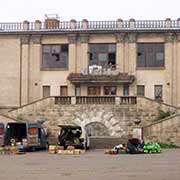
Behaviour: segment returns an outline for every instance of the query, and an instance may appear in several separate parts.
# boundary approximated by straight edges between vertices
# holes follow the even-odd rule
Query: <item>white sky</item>
[[[1,0],[0,7],[0,22],[20,22],[24,20],[32,21],[39,20],[44,21],[44,14],[57,14],[60,16],[60,20],[69,21],[70,19],[83,20],[81,19],[96,20],[116,20],[120,18],[127,20],[131,18],[135,18],[137,20],[145,19],[149,20],[151,19],[155,20],[169,18],[176,20],[178,18],[180,18],[180,0]]]

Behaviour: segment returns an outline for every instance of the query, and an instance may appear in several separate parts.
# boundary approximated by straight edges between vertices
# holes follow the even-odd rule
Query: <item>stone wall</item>
[[[143,127],[153,123],[155,118],[158,116],[158,110],[161,109],[166,112],[166,111],[170,111],[174,115],[180,111],[177,108],[163,103],[159,103],[153,100],[147,98],[139,97],[137,99],[137,104],[87,104],[69,104],[65,105],[55,104],[54,97],[49,97],[21,107],[17,109],[11,111],[7,114],[11,117],[16,118],[20,116],[25,120],[35,121],[40,120],[45,120],[44,125],[48,132],[50,136],[52,142],[56,142],[59,130],[58,125],[65,125],[74,124],[79,125],[86,128],[88,133],[92,135],[92,137],[109,137],[113,138],[117,139],[117,137],[121,139],[126,139],[132,136],[133,128],[136,127],[135,121],[140,121],[139,127]],[[100,142],[102,139],[95,138],[93,142]],[[163,126],[164,131],[168,131],[169,127]],[[109,138],[108,138],[107,142],[109,142]]]
[[[75,104],[77,105],[58,105],[54,104],[54,97],[49,97],[21,107],[15,110],[9,112],[9,116],[16,118],[20,115],[26,120],[37,121],[42,119],[46,120],[45,125],[48,130],[53,136],[57,136],[59,128],[58,125],[67,124],[76,124],[87,128],[88,132],[94,136],[107,136],[124,137],[131,136],[133,127],[135,126],[135,121],[140,119],[140,126],[144,126],[152,123],[158,114],[159,107],[165,111],[169,110],[174,113],[178,111],[175,107],[171,106],[151,100],[147,98],[137,98],[137,104],[117,105],[109,104],[105,105],[101,104],[96,105],[90,104],[92,105],[85,104],[81,105]]]
[[[159,121],[147,126],[143,127],[143,132],[144,140],[157,141],[163,143],[172,143],[177,145],[180,146],[180,114],[177,114],[165,119]]]
[[[142,118],[140,119],[145,118],[144,120],[146,124],[149,124],[153,121],[151,120],[155,120],[155,117],[156,119],[159,113],[159,110],[161,110],[165,112],[170,112],[171,114],[175,114],[180,113],[180,108],[178,108],[174,106],[166,104],[162,102],[158,102],[149,98],[145,97],[138,97],[137,100],[137,112],[140,112],[139,116]]]
[[[0,123],[8,124],[6,123],[11,122],[15,122],[16,120],[16,119],[9,117],[5,115],[0,114]]]

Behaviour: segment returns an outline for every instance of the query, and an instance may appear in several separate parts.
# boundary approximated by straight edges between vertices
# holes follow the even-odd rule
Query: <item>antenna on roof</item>
[[[57,15],[59,14],[45,14],[45,19],[52,19],[59,20],[61,18]]]

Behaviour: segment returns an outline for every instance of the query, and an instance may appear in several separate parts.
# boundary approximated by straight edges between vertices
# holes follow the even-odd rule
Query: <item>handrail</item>
[[[74,21],[72,27],[72,22],[70,21],[59,21],[43,22],[38,21],[34,22],[26,22],[28,21],[22,22],[6,22],[0,23],[0,31],[22,31],[43,30],[52,30],[56,29],[61,30],[70,30],[74,29],[81,30],[87,29],[85,30],[100,30],[125,29],[123,30],[130,29],[175,29],[180,28],[180,20],[170,20],[170,18],[167,22],[167,20],[139,20],[133,21],[129,20],[115,21],[88,21],[86,22],[86,26],[84,27],[82,21]],[[129,25],[131,24],[129,23],[133,23],[133,27]]]

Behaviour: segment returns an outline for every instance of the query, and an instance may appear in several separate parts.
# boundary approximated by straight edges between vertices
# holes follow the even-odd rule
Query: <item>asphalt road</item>
[[[54,155],[44,151],[32,153],[28,153],[24,155],[0,155],[0,180],[180,180],[180,149],[173,149],[171,150],[163,150],[163,153],[159,154],[139,155],[105,155],[103,150],[95,150],[89,151],[83,155]]]

